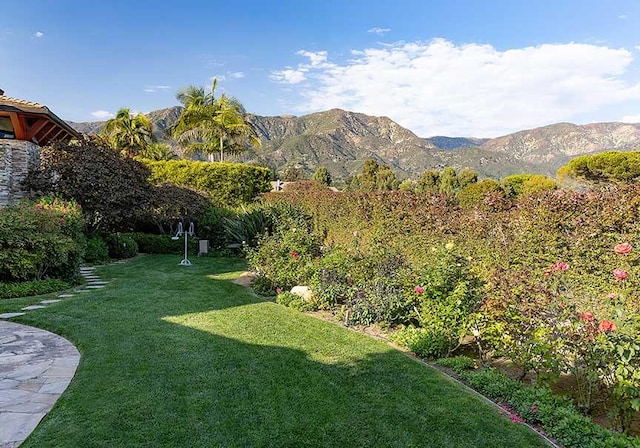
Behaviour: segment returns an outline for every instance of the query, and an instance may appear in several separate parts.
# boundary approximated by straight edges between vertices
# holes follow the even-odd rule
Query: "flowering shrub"
[[[305,209],[313,218],[313,228],[330,248],[319,258],[311,287],[327,308],[340,308],[364,323],[379,321],[404,325],[394,339],[423,356],[442,356],[453,350],[462,336],[472,336],[482,356],[503,355],[522,368],[522,375],[534,372],[537,383],[552,382],[562,374],[571,374],[578,384],[574,398],[582,412],[588,413],[603,401],[615,415],[621,429],[628,429],[628,420],[638,408],[638,335],[640,331],[640,256],[634,249],[634,236],[640,234],[640,185],[609,186],[582,192],[558,190],[534,192],[512,200],[485,197],[481,205],[461,209],[450,195],[392,192],[346,193],[301,191],[267,196],[267,203],[289,203]],[[392,253],[405,261],[396,278],[367,284],[365,280],[389,275],[375,272],[376,253]],[[386,306],[405,313],[390,317],[378,312]],[[445,242],[456,243],[454,248],[444,247]]]
[[[414,289],[419,308],[418,321],[421,327],[439,335],[445,340],[448,353],[458,346],[460,340],[467,332],[469,317],[478,310],[482,302],[480,287],[480,282],[470,273],[467,260],[457,254],[453,243],[449,242],[446,245],[431,249],[431,258],[429,262],[418,269],[416,282],[418,285]]]
[[[247,247],[247,258],[251,267],[256,273],[262,286],[263,292],[275,292],[276,288],[289,291],[293,286],[307,284],[315,271],[315,266],[320,255],[322,239],[312,231],[312,227],[307,218],[293,207],[282,206],[272,208],[269,212],[272,225],[271,233],[265,233],[260,236],[255,248]]]

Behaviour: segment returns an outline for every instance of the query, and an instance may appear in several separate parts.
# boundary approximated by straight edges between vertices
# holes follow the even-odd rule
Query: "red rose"
[[[295,259],[298,259],[299,255],[296,251],[292,251],[294,252],[291,252],[290,256]]]
[[[615,323],[609,320],[604,319],[600,322],[599,326],[599,330],[603,332],[612,332],[616,331],[617,328]]]
[[[613,271],[613,275],[616,279],[617,280],[624,280],[628,278],[629,274],[627,271],[620,269],[616,269]]]
[[[623,244],[618,244],[614,246],[614,252],[619,255],[627,255],[632,251],[632,247],[631,244],[627,243],[621,243]]]

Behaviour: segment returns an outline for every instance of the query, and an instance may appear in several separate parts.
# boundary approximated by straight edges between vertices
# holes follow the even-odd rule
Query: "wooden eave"
[[[61,140],[65,141],[80,138],[80,134],[69,125],[54,114],[47,107],[17,107],[12,104],[0,104],[0,116],[10,117],[13,126],[16,140],[22,140],[31,141],[41,146],[45,146],[55,140]]]

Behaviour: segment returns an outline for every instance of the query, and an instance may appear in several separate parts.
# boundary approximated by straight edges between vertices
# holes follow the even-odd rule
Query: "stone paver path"
[[[75,373],[80,357],[79,353],[69,341],[50,332],[7,321],[0,321],[0,448],[10,448],[17,447],[35,428],[69,384]]]
[[[22,312],[0,314],[0,448],[15,448],[32,432],[70,383],[75,373],[81,355],[70,342],[63,338],[47,331],[2,320],[19,316],[31,311],[41,309],[75,296],[79,293],[88,293],[104,287],[109,282],[101,281],[99,276],[95,275],[93,267],[82,267],[80,273],[87,280],[87,284],[71,293],[60,294],[57,299],[43,300],[37,305],[32,305],[22,308]]]

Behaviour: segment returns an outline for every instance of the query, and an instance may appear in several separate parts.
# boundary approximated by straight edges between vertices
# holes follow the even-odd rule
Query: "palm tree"
[[[223,94],[216,98],[215,91],[218,79],[214,79],[210,93],[205,92],[203,87],[188,86],[177,93],[176,98],[184,105],[184,109],[171,131],[174,138],[190,152],[198,152],[207,154],[212,162],[214,154],[219,151],[220,155],[220,162],[224,160],[225,149],[228,153],[239,153],[251,147],[257,147],[261,144],[256,131],[246,117],[246,111],[240,102],[236,99]]]
[[[146,159],[157,161],[169,160],[173,160],[178,158],[177,154],[173,150],[169,144],[161,143],[153,143],[143,150],[138,153],[138,155]]]
[[[129,108],[124,108],[119,110],[114,118],[108,120],[101,135],[105,136],[112,147],[131,156],[134,156],[147,149],[156,140],[152,132],[152,127],[151,123],[147,117],[140,113],[133,117]]]

